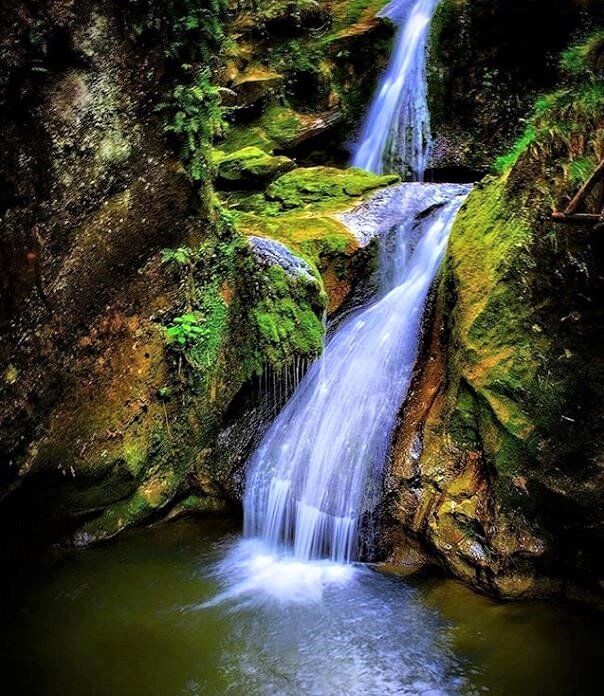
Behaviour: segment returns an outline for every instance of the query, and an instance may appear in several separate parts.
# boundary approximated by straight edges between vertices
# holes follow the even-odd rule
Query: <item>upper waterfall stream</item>
[[[430,154],[430,123],[427,98],[426,63],[427,43],[431,21],[440,0],[394,0],[383,10],[383,15],[391,18],[399,25],[393,54],[367,115],[360,140],[353,156],[352,165],[375,173],[399,172],[417,181],[423,181]]]

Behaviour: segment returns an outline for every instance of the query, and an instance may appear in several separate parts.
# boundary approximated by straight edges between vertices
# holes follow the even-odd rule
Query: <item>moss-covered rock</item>
[[[233,197],[228,201],[235,211],[236,224],[245,234],[266,237],[279,241],[308,262],[325,287],[328,299],[328,313],[339,308],[351,291],[363,267],[366,271],[371,263],[370,259],[358,254],[361,244],[339,218],[339,214],[361,203],[365,197],[380,188],[398,182],[398,176],[371,174],[355,168],[343,170],[327,167],[298,168],[276,179],[263,194]]]
[[[236,106],[250,106],[267,97],[277,92],[284,82],[284,78],[281,74],[261,66],[249,66],[246,71],[237,75],[232,83],[232,89],[236,96]]]
[[[252,122],[245,125],[230,127],[226,141],[220,144],[220,149],[230,153],[246,147],[253,146],[257,147],[268,153],[272,153],[276,150],[286,152],[294,150],[305,142],[322,135],[331,130],[341,121],[341,114],[337,112],[331,112],[323,114],[306,114],[297,112],[290,107],[285,105],[273,104],[266,109],[259,118]]]
[[[227,155],[216,150],[214,158],[219,182],[231,186],[260,188],[269,181],[281,175],[295,167],[295,162],[286,156],[272,156],[257,147],[250,146]]]
[[[314,1],[306,3],[260,2],[253,9],[242,4],[232,16],[231,30],[238,40],[232,47],[222,75],[222,84],[231,91],[225,93],[225,102],[236,107],[230,113],[232,125],[221,148],[226,152],[233,152],[247,146],[256,146],[268,152],[295,152],[306,157],[315,151],[328,152],[324,160],[343,162],[346,158],[340,151],[344,142],[350,139],[350,126],[357,127],[359,118],[372,93],[379,70],[387,59],[393,30],[389,22],[376,16],[385,0],[360,0],[353,2]],[[238,108],[233,95],[246,88],[248,75],[252,76],[250,87],[264,83],[264,77],[282,76],[283,84],[274,82],[271,89],[256,99],[254,109]]]
[[[560,590],[564,580],[594,584],[603,571],[597,548],[601,545],[604,508],[604,481],[597,463],[603,440],[601,399],[604,365],[596,347],[603,317],[600,302],[602,270],[601,241],[594,230],[555,225],[550,212],[565,204],[580,185],[573,174],[579,162],[590,172],[604,155],[604,82],[585,62],[578,78],[567,74],[558,91],[540,101],[521,141],[500,164],[501,175],[484,180],[470,195],[454,225],[437,298],[434,329],[397,443],[393,476],[400,486],[392,510],[408,531],[455,574],[481,589],[508,597],[537,595]],[[572,55],[591,55],[589,49],[573,49]],[[570,53],[562,61],[566,71]]]
[[[398,182],[400,177],[393,175],[375,175],[359,169],[351,169],[341,170],[325,167],[316,167],[312,168],[299,169],[281,177],[267,188],[266,197],[270,200],[278,201],[282,209],[298,208],[308,204],[313,204],[319,208],[319,204],[324,204],[332,210],[342,203],[349,204],[351,198],[357,198],[368,192]]]

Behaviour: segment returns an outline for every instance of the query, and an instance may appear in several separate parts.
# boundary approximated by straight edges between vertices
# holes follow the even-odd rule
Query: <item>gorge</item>
[[[598,0],[513,3],[476,0],[260,0],[253,2],[130,0],[124,3],[45,0],[34,7],[22,2],[1,29],[0,101],[6,113],[1,173],[0,515],[6,573],[4,659],[22,694],[321,693],[578,693],[598,673],[601,645],[603,483],[602,469],[601,224],[569,225],[553,221],[604,159],[604,9]],[[582,202],[587,212],[601,209],[604,180]]]

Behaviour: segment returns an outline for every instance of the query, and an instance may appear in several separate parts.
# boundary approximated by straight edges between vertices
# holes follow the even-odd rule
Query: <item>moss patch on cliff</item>
[[[214,156],[214,162],[217,168],[217,176],[219,180],[232,186],[261,188],[264,184],[295,167],[295,163],[287,157],[269,155],[259,148],[254,146],[249,146],[228,155],[217,150]]]
[[[379,188],[398,182],[398,177],[389,175],[379,176],[356,169],[343,170],[327,167],[313,167],[296,169],[278,178],[261,194],[232,196],[227,200],[233,211],[237,227],[246,234],[272,238],[284,244],[311,265],[318,280],[324,284],[329,298],[329,310],[333,311],[340,305],[350,288],[350,277],[348,261],[358,250],[359,244],[354,236],[337,217],[337,213],[349,209],[362,201],[364,197]]]
[[[602,128],[602,105],[604,101],[604,69],[601,64],[604,47],[604,32],[598,32],[587,40],[565,51],[560,62],[562,74],[566,77],[566,83],[558,90],[539,99],[535,105],[534,112],[522,135],[509,152],[496,161],[495,168],[501,174],[513,167],[521,157],[538,160],[562,151],[566,154],[565,160],[560,163],[563,168],[564,178],[573,182],[586,177],[597,163],[604,139]],[[592,140],[586,145],[584,141],[586,135]]]
[[[282,209],[297,208],[312,204],[315,209],[326,207],[332,210],[343,204],[350,204],[350,199],[359,197],[375,189],[395,183],[399,181],[399,177],[395,175],[375,175],[360,169],[350,169],[342,170],[326,167],[312,167],[314,168],[298,169],[281,177],[267,188],[266,198],[277,201]]]

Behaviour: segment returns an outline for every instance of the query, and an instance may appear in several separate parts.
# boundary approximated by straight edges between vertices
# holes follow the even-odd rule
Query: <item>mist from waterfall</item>
[[[415,181],[422,181],[429,161],[431,145],[429,112],[427,102],[426,57],[430,25],[439,0],[394,0],[385,9],[382,14],[393,19],[399,26],[395,39],[395,48],[387,69],[382,77],[362,129],[362,133],[352,159],[352,165],[375,173],[396,172]]]

